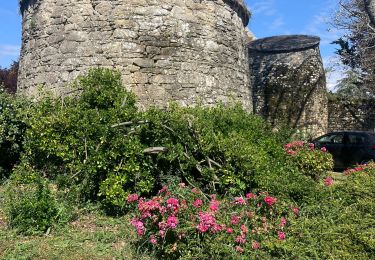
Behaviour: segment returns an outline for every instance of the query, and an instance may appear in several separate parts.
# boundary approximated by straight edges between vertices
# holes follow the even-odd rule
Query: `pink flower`
[[[127,202],[129,202],[129,203],[137,201],[139,198],[137,194],[130,194],[129,196],[128,194]]]
[[[288,151],[287,149],[287,154],[290,155],[295,155],[298,153],[296,151],[289,149]]]
[[[194,188],[190,191],[193,191],[191,192],[197,194],[201,192],[196,188]]]
[[[149,239],[149,241],[152,245],[156,245],[157,244],[157,240],[155,236],[153,235],[151,235]]]
[[[219,203],[216,199],[212,199],[210,202],[210,204],[209,209],[214,212],[218,211],[219,209]]]
[[[196,228],[201,232],[203,233],[207,232],[210,228],[212,228],[216,225],[217,225],[215,217],[211,214],[213,213],[204,213],[200,212],[199,215],[199,223]]]
[[[159,190],[158,193],[159,194],[166,192],[168,190],[168,186],[163,186],[162,189]]]
[[[150,211],[145,211],[141,213],[141,219],[146,219],[152,217],[152,215]]]
[[[195,200],[192,204],[195,208],[199,208],[203,205],[203,201],[202,200],[198,198],[198,199]]]
[[[292,209],[294,214],[296,215],[294,216],[298,216],[299,214],[299,208],[295,207],[293,207],[293,209]]]
[[[240,246],[236,246],[235,249],[237,252],[242,253],[244,252],[244,249]]]
[[[281,240],[285,240],[286,236],[284,232],[282,232],[278,231],[278,239]]]
[[[320,150],[323,152],[327,152],[327,151],[326,147],[322,147]]]
[[[239,244],[245,244],[246,243],[246,239],[245,235],[241,234],[243,235],[238,236],[235,238],[235,242]]]
[[[164,215],[167,211],[165,206],[160,206],[159,209],[160,214]]]
[[[252,241],[252,249],[256,250],[260,248],[260,243],[256,241]]]
[[[234,200],[234,204],[239,205],[245,205],[246,203],[246,201],[241,197],[235,197]]]
[[[241,217],[237,215],[233,215],[231,218],[231,224],[234,225],[235,225],[239,224],[239,222],[241,218]]]
[[[327,177],[324,181],[324,185],[327,186],[331,186],[333,183],[334,182],[332,177]]]
[[[179,187],[184,188],[186,187],[186,184],[184,183],[179,183]]]
[[[315,147],[316,146],[312,143],[308,143],[310,144],[308,145],[311,150],[313,150]]]
[[[221,231],[222,230],[222,226],[215,223],[212,227],[212,233],[217,233]]]
[[[181,202],[181,208],[183,209],[187,209],[188,208],[187,203],[185,199],[184,198]]]
[[[178,211],[179,207],[179,203],[178,199],[174,198],[170,198],[166,201],[167,205],[167,208],[171,209],[174,212]]]
[[[164,230],[159,230],[159,234],[161,238],[164,238],[166,234],[166,231]]]
[[[131,224],[136,228],[137,232],[138,235],[140,236],[144,235],[145,231],[144,223],[138,219],[137,218],[133,218],[131,221]]]
[[[179,222],[178,218],[172,215],[173,216],[169,216],[167,220],[167,226],[172,229],[175,229],[179,223]]]
[[[233,234],[233,229],[231,228],[227,228],[227,233],[231,234],[232,232]]]
[[[166,222],[163,221],[158,223],[159,230],[164,230],[165,231],[166,230],[168,226]]]
[[[287,222],[286,219],[287,218],[282,217],[280,222],[280,226],[283,227],[285,226]]]
[[[139,211],[144,212],[154,211],[158,209],[159,209],[160,205],[157,201],[152,200],[148,201],[144,201],[140,199],[138,203],[138,207]]]
[[[266,196],[264,199],[264,201],[267,205],[272,206],[275,202],[276,204],[277,199],[270,196]]]
[[[257,197],[258,196],[253,193],[248,193],[247,195],[246,193],[246,198],[249,199],[254,199],[254,201]]]
[[[284,149],[287,150],[293,148],[298,148],[296,149],[303,147],[305,143],[302,141],[296,141],[289,143],[285,145],[284,144]]]
[[[248,234],[248,230],[249,231],[247,227],[245,225],[241,225],[241,230],[244,234]]]

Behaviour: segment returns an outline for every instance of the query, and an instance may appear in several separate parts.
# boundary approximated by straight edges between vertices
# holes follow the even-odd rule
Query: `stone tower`
[[[19,91],[31,95],[39,85],[43,85],[58,95],[69,90],[66,84],[93,67],[105,67],[119,70],[122,74],[124,85],[138,96],[141,106],[155,105],[164,106],[171,101],[177,101],[185,106],[200,102],[207,105],[214,104],[221,101],[225,103],[239,100],[248,110],[252,108],[248,61],[246,28],[250,14],[242,0],[57,0],[24,0],[21,4],[23,19],[22,45],[20,62]]]
[[[314,137],[326,133],[328,126],[328,106],[325,74],[319,48],[320,38],[318,37],[302,35],[290,35],[286,36],[281,36],[269,37],[253,41],[249,45],[251,84],[253,88],[253,103],[254,113],[261,115],[266,119],[276,128],[284,123],[295,129],[297,129],[307,137]]]

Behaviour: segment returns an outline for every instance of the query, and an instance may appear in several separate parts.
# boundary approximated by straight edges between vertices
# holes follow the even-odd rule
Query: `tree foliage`
[[[375,68],[374,64],[375,60],[375,26],[374,22],[375,6],[374,1],[370,0],[339,0],[339,7],[340,7],[335,16],[334,25],[345,32],[344,36],[333,43],[340,45],[337,53],[341,59],[342,63],[350,68],[350,69],[361,79],[355,83],[361,82],[360,87],[362,92],[369,96],[374,96],[375,92]]]
[[[17,83],[18,73],[19,63],[18,61],[14,61],[9,68],[1,68],[0,66],[0,87],[3,86],[6,92],[14,94],[16,92],[17,88]]]

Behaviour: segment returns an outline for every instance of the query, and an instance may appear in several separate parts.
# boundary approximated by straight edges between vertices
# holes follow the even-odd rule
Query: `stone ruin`
[[[326,133],[328,125],[328,115],[326,82],[324,70],[319,48],[320,38],[311,36],[299,35],[283,36],[269,37],[253,41],[249,45],[249,50],[253,107],[254,113],[261,115],[270,122],[272,126],[276,128],[281,125],[287,125],[299,130],[309,137]]]
[[[249,75],[247,47],[247,26],[250,14],[242,0],[66,0],[22,0],[22,47],[20,60],[19,91],[31,95],[40,84],[51,89],[58,95],[68,91],[67,84],[90,68],[101,66],[115,69],[121,72],[124,85],[138,96],[141,106],[154,105],[164,107],[171,101],[176,101],[183,105],[191,105],[198,102],[208,106],[218,103],[241,102],[246,109],[251,110],[251,92],[249,84]]]
[[[319,38],[308,36],[283,36],[267,38],[250,42],[253,37],[246,27],[249,21],[250,14],[243,0],[28,0],[21,0],[22,24],[22,43],[18,87],[19,92],[33,96],[41,85],[58,95],[63,95],[70,91],[68,83],[94,67],[103,67],[115,69],[121,72],[124,86],[137,94],[141,108],[153,105],[164,107],[171,101],[176,101],[185,106],[197,104],[212,105],[222,102],[226,104],[240,101],[246,110],[262,115],[276,128],[281,124],[287,124],[311,135],[316,136],[327,131],[328,117],[325,77],[319,50]]]

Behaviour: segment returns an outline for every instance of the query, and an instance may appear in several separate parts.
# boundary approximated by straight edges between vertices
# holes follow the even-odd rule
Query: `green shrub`
[[[166,147],[169,152],[160,154],[155,159],[157,176],[168,175],[176,175],[187,181],[194,182],[194,184],[209,192],[215,191],[222,194],[227,193],[236,194],[253,189],[262,189],[277,195],[294,198],[298,200],[310,193],[314,187],[310,180],[299,173],[297,168],[287,163],[288,159],[282,148],[278,134],[272,132],[269,126],[259,117],[248,113],[239,106],[227,106],[219,105],[212,108],[197,107],[193,108],[182,108],[178,106],[171,106],[168,111],[153,109],[149,110],[145,116],[149,124],[143,127],[140,134],[141,142],[150,147]]]
[[[22,98],[15,97],[7,93],[0,89],[0,158],[0,179],[2,179],[9,176],[10,173],[15,164],[18,163],[22,149],[23,136],[25,132],[26,126],[22,113],[26,106],[26,102],[22,100]]]
[[[25,149],[25,159],[49,178],[56,178],[61,187],[68,187],[77,198],[85,200],[100,200],[110,209],[121,208],[129,193],[152,194],[160,187],[164,179],[174,175],[207,191],[236,194],[254,189],[260,189],[295,200],[301,200],[314,192],[315,185],[310,179],[299,172],[298,168],[288,162],[289,158],[283,150],[281,141],[285,139],[284,135],[273,133],[268,125],[259,117],[248,113],[239,106],[227,106],[184,108],[172,104],[168,110],[153,108],[143,113],[137,111],[134,95],[123,88],[119,73],[104,69],[94,69],[87,76],[78,78],[72,89],[80,94],[56,99],[49,97],[42,99],[29,114],[29,128],[26,134]]]
[[[15,169],[6,187],[5,198],[5,211],[8,221],[10,227],[23,234],[39,234],[44,233],[54,225],[62,221],[64,209],[58,203],[46,180],[38,173],[26,166],[20,166]]]
[[[317,182],[327,175],[328,171],[332,171],[333,167],[333,160],[332,155],[322,148],[324,150],[318,150],[314,149],[314,144],[308,144],[302,141],[296,141],[289,143],[284,146],[285,152],[288,154],[292,164],[297,166],[300,171],[305,175],[310,177]]]
[[[339,182],[333,182],[333,185],[322,187],[321,194],[318,200],[312,200],[300,210],[301,215],[300,219],[292,225],[291,229],[295,230],[286,244],[280,250],[284,257],[308,259],[310,258],[329,259],[372,259],[375,254],[375,203],[374,199],[375,195],[375,165],[356,172],[349,175],[346,180]]]
[[[134,96],[122,87],[120,74],[109,70],[100,69],[90,71],[86,77],[80,77],[75,83],[73,88],[82,93],[77,96],[67,96],[61,99],[43,98],[31,114],[29,122],[30,128],[27,132],[25,146],[27,159],[49,178],[56,178],[62,186],[67,185],[73,188],[70,194],[75,194],[79,199],[90,200],[97,200],[100,183],[112,175],[124,176],[121,189],[132,188],[135,181],[147,179],[147,169],[138,165],[140,160],[136,157],[141,155],[142,148],[138,140],[131,135],[126,136],[129,129],[111,126],[120,123],[134,120],[137,115]],[[146,171],[144,175],[137,177],[142,169]],[[130,162],[135,162],[132,166]],[[142,184],[137,184],[136,188]]]

